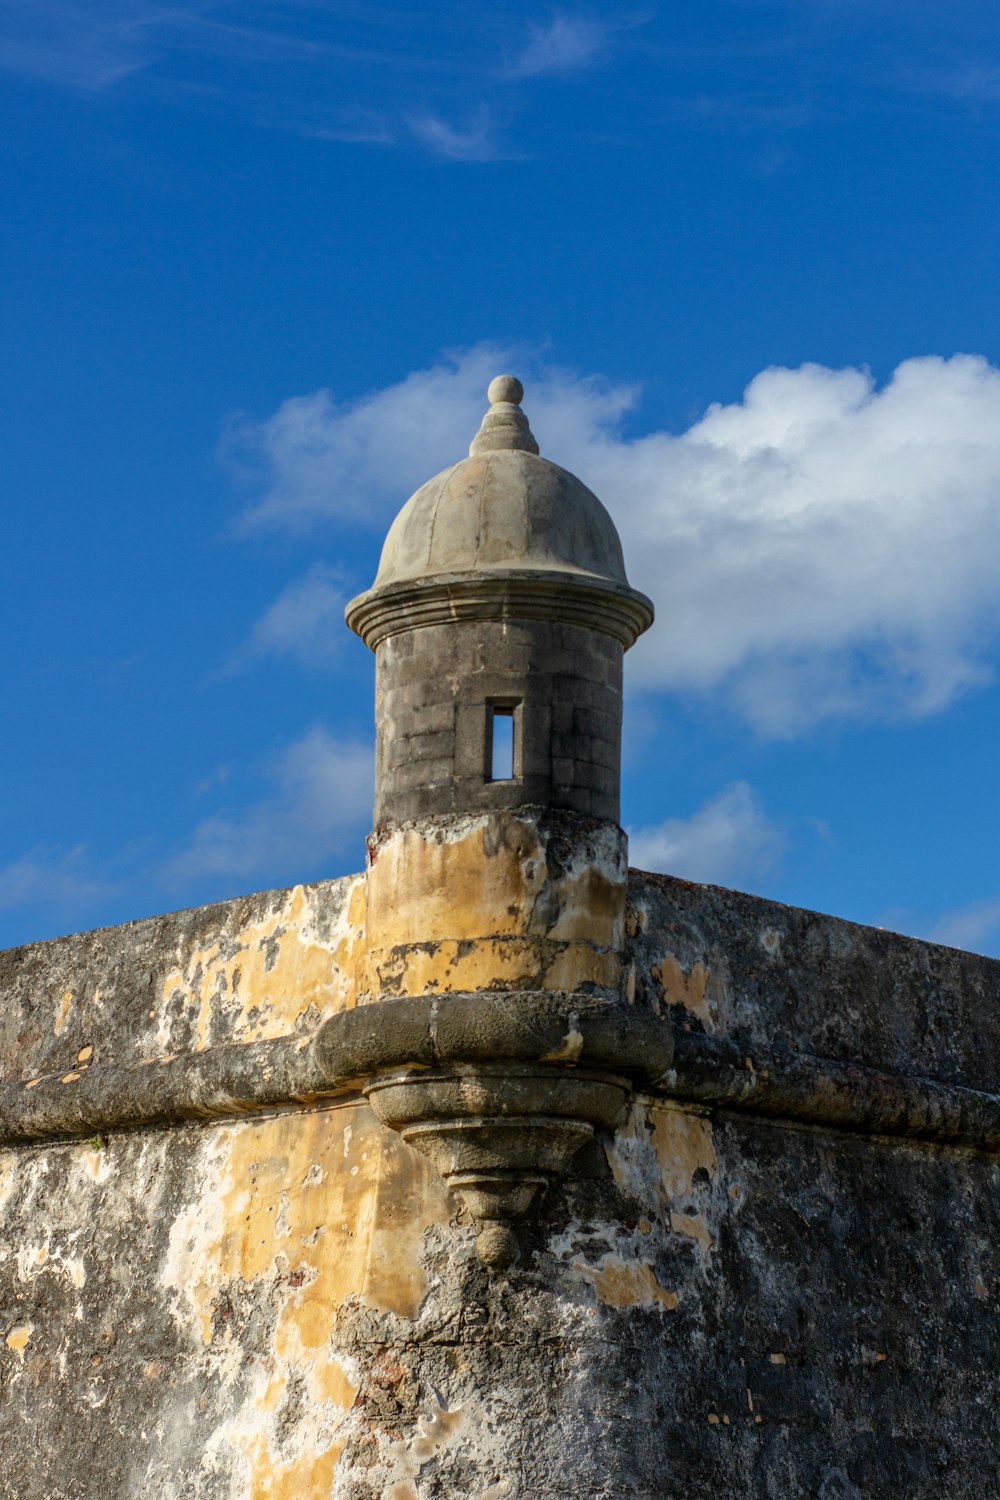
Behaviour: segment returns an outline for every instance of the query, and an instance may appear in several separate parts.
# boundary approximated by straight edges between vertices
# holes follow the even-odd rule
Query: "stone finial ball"
[[[519,404],[523,397],[524,391],[522,383],[513,375],[499,375],[490,382],[487,393],[490,404],[504,403]]]

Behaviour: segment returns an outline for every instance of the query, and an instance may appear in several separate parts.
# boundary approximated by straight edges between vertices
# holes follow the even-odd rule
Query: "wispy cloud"
[[[313,138],[347,144],[360,144],[388,146],[396,142],[398,133],[385,115],[362,109],[342,111],[339,119],[327,122],[320,126],[309,127],[303,132]]]
[[[737,782],[707,801],[688,818],[670,818],[657,825],[639,827],[629,831],[629,860],[633,867],[667,873],[690,880],[736,886],[759,880],[774,871],[785,849],[785,835],[769,817],[757,792],[745,782]]]
[[[97,859],[82,844],[69,849],[38,846],[0,868],[0,911],[24,909],[35,914],[39,936],[50,936],[56,923],[66,929],[83,927],[113,909],[115,920],[144,915],[171,900],[216,899],[264,884],[268,886],[335,875],[363,860],[363,839],[370,824],[374,777],[374,753],[369,743],[336,739],[320,724],[290,743],[259,772],[258,796],[243,801],[233,782],[247,777],[233,778],[230,766],[221,766],[193,789],[193,801],[226,802],[197,823],[172,855],[156,849],[150,839],[135,841]]]
[[[71,87],[99,90],[148,65],[159,55],[157,36],[190,14],[137,0],[103,0],[81,5],[69,0],[9,0],[0,19],[0,69]]]
[[[113,891],[113,883],[96,870],[84,845],[77,845],[67,851],[38,846],[0,869],[0,909],[13,908],[41,901],[58,912],[60,917],[83,918]]]
[[[530,39],[510,70],[510,76],[517,78],[535,77],[543,74],[564,73],[584,69],[601,60],[608,48],[609,30],[602,22],[581,16],[561,13],[554,16],[546,26],[531,25]]]
[[[302,69],[314,64],[316,105],[328,114],[330,64],[345,63],[364,69],[402,69],[409,73],[440,75],[454,70],[454,59],[407,46],[415,28],[412,15],[380,5],[316,7],[304,0],[277,0],[254,25],[225,0],[182,0],[161,4],[154,0],[6,0],[0,8],[0,69],[41,79],[58,86],[98,91],[160,63],[171,63],[169,91],[174,98],[191,100],[202,96],[276,100],[282,93],[297,92],[279,72],[283,65],[296,65],[299,86],[308,74]],[[186,58],[249,66],[240,83],[234,74],[207,84],[202,77],[184,82]]]
[[[231,665],[235,671],[256,659],[272,657],[289,659],[310,667],[326,665],[339,656],[345,633],[343,614],[346,597],[339,572],[323,563],[316,563],[304,576],[288,585],[271,604],[256,623],[248,639],[236,654]]]
[[[509,159],[513,153],[501,142],[497,120],[492,111],[483,105],[465,124],[455,124],[434,113],[413,114],[408,119],[409,128],[414,138],[430,152],[446,160],[460,162],[482,162]]]
[[[975,902],[945,914],[933,925],[928,935],[934,941],[965,950],[995,955],[1000,949],[1000,896]]]
[[[620,527],[634,580],[658,604],[659,624],[635,647],[633,680],[649,689],[711,695],[767,736],[795,736],[823,719],[921,717],[945,710],[961,693],[992,680],[1000,642],[1000,371],[976,355],[905,360],[882,387],[864,370],[811,366],[761,371],[736,403],[714,405],[682,434],[659,429],[626,439],[621,423],[639,399],[637,389],[553,368],[510,351],[481,346],[352,403],[337,403],[328,391],[291,399],[264,423],[233,423],[226,452],[258,490],[245,524],[300,529],[325,522],[353,522],[381,532],[418,475],[430,475],[463,454],[483,412],[485,385],[498,369],[512,365],[530,374],[526,407],[544,452],[579,474],[606,500]]]
[[[165,864],[161,877],[174,889],[208,877],[246,881],[265,875],[270,880],[303,878],[303,872],[334,873],[348,845],[358,847],[370,820],[374,770],[373,752],[369,745],[335,740],[322,726],[316,726],[285,749],[268,770],[266,793],[247,807],[224,809],[200,821],[185,847]]]

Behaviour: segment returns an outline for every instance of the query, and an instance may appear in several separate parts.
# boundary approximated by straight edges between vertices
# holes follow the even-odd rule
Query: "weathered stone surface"
[[[635,1099],[623,1128],[598,1134],[516,1230],[521,1256],[506,1274],[489,1273],[473,1249],[475,1232],[433,1168],[355,1101],[5,1150],[0,1156],[0,1493],[24,1500],[364,1500],[467,1496],[618,1497],[971,1497],[983,1493],[983,1463],[999,1437],[990,1376],[1000,1343],[996,1155],[684,1107],[646,1094]],[[980,1088],[996,1082],[999,964],[732,893],[632,872],[626,957],[634,965],[638,1007],[668,1012],[684,1036],[705,1033],[774,1055],[788,1044]],[[182,1034],[156,1033],[171,1004],[170,976],[215,972],[204,956],[241,938],[243,957],[273,947],[266,1020],[233,1002],[233,984],[189,987],[183,1046],[245,1039],[256,1025],[295,1030],[305,1013],[293,993],[304,954],[343,938],[355,883],[349,879],[5,953],[2,1018],[14,1038],[7,1064],[23,1076],[74,1063],[78,1040],[106,1059],[156,1056]],[[68,974],[85,1029],[69,1033]],[[327,1002],[336,1008],[352,986],[336,971]],[[359,933],[339,951],[356,964]]]
[[[631,945],[642,1002],[661,1008],[680,1007],[691,1014],[688,1024],[735,1040],[748,1051],[788,1049],[885,1068],[992,1092],[1000,1083],[1000,963],[990,959],[727,890],[632,871],[629,892]]]
[[[132,1063],[222,1044],[309,1033],[322,1015],[354,1004],[356,968],[364,959],[365,883],[362,875],[311,886],[299,886],[0,952],[0,1076],[27,1077],[71,1072],[81,1063]]]

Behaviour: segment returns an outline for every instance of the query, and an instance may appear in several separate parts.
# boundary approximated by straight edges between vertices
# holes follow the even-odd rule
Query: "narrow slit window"
[[[513,706],[492,706],[490,712],[491,743],[490,778],[494,782],[514,779],[514,722],[515,710]]]

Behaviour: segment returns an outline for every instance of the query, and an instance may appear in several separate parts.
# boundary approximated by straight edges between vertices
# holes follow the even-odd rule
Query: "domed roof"
[[[519,403],[524,390],[514,377],[500,376],[491,383],[488,393],[492,404],[470,449],[470,456],[430,479],[409,499],[395,519],[385,541],[374,590],[433,576],[517,570],[540,570],[573,573],[627,586],[622,550],[614,523],[600,500],[577,477],[541,456]]]
[[[489,384],[490,405],[467,458],[429,480],[406,503],[390,527],[373,587],[348,603],[346,621],[374,650],[385,637],[425,625],[474,618],[556,618],[610,634],[627,648],[653,620],[652,603],[628,584],[619,538],[612,519],[598,498],[578,478],[541,456],[520,404],[523,388],[513,376],[499,376]]]

